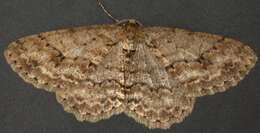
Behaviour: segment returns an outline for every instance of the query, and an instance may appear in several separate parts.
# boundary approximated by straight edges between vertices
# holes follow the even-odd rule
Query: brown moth
[[[25,81],[45,90],[56,93],[57,101],[62,104],[65,110],[74,114],[79,121],[85,121],[95,122],[102,119],[106,119],[115,114],[124,113],[150,128],[158,128],[167,129],[174,123],[181,122],[192,111],[196,97],[213,94],[224,91],[228,88],[237,84],[254,66],[257,60],[257,57],[252,49],[238,41],[220,36],[207,33],[195,32],[182,29],[166,27],[143,27],[138,21],[131,19],[121,21],[115,20],[122,25],[109,24],[88,26],[47,32],[21,38],[9,45],[4,54],[7,61],[11,66],[13,70],[19,74]],[[99,2],[100,5],[109,16],[114,19],[105,9]]]

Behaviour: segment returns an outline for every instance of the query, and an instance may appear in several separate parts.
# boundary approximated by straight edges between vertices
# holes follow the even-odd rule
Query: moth
[[[155,128],[168,129],[172,124],[182,122],[192,111],[196,97],[213,94],[224,91],[228,88],[235,85],[246,76],[254,66],[257,60],[257,56],[252,49],[240,42],[232,39],[217,35],[207,33],[197,32],[171,27],[143,27],[137,20],[129,19],[120,21],[115,19],[120,24],[113,24],[95,25],[47,32],[24,37],[10,44],[4,53],[6,59],[12,69],[16,72],[27,82],[32,84],[37,88],[41,88],[51,92],[56,93],[57,101],[62,104],[66,111],[74,114],[78,120],[93,122],[108,118],[115,114],[124,113],[150,128]],[[114,19],[104,8],[102,4],[100,5],[109,16]]]

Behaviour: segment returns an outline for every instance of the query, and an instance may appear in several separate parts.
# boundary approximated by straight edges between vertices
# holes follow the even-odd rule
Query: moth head
[[[117,22],[117,25],[122,25],[123,27],[134,28],[138,28],[142,26],[142,24],[138,21],[134,19],[122,19],[124,20],[119,20],[121,21]]]
[[[124,33],[128,36],[129,39],[132,39],[138,36],[138,33],[139,35],[142,28],[142,24],[138,21],[134,19],[124,19],[117,23],[117,25],[121,25]]]

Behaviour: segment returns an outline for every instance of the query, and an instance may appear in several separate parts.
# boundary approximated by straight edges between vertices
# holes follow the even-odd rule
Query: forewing
[[[252,49],[238,41],[220,36],[206,33],[197,32],[193,32],[186,30],[176,28],[154,27],[146,27],[143,32],[145,35],[146,44],[150,47],[150,49],[154,54],[158,58],[162,60],[165,68],[172,77],[184,86],[188,91],[190,96],[201,96],[215,93],[224,91],[228,88],[237,84],[241,80],[245,77],[245,76],[255,64],[257,60],[257,56],[255,54]]]
[[[75,114],[79,120],[83,120],[96,121],[103,118],[107,118],[113,114],[121,112],[123,105],[121,101],[124,99],[121,86],[118,83],[122,76],[117,69],[98,67],[103,63],[105,59],[112,50],[114,45],[120,40],[120,27],[112,25],[98,25],[94,26],[91,26],[75,28],[42,33],[25,37],[11,43],[5,51],[5,55],[7,62],[11,65],[12,69],[18,73],[25,81],[32,83],[35,87],[44,89],[49,91],[56,92],[58,101],[63,105],[66,110]],[[94,73],[99,73],[104,70],[111,72],[107,74],[99,74],[99,77],[92,78],[88,76]],[[111,73],[114,74],[113,81],[109,79],[111,77]],[[96,79],[100,79],[103,81],[92,81]],[[111,61],[114,64],[119,62]]]

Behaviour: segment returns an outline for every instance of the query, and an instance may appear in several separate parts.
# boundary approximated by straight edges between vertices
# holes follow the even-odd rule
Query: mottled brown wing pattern
[[[106,119],[115,114],[118,114],[123,112],[125,108],[125,106],[123,102],[125,98],[122,86],[118,85],[116,82],[112,81],[105,81],[105,82],[101,84],[97,84],[93,85],[93,82],[89,82],[89,87],[85,85],[81,85],[77,86],[74,87],[69,90],[56,92],[57,101],[63,105],[64,109],[68,112],[73,113],[79,121],[84,121],[86,120],[90,122],[95,122],[102,119]]]
[[[124,107],[122,103],[124,99],[122,87],[116,82],[105,77],[108,75],[99,75],[96,79],[102,77],[106,79],[101,82],[94,82],[89,75],[95,71],[105,71],[106,68],[99,70],[98,66],[108,54],[115,42],[119,42],[120,27],[113,25],[96,25],[55,31],[47,32],[29,36],[22,38],[15,42],[11,43],[4,53],[7,61],[16,72],[26,81],[32,84],[38,88],[44,89],[48,91],[56,92],[57,99],[64,107],[69,112],[74,113],[79,120],[83,120],[96,121],[101,119],[110,117],[113,113],[121,113]],[[111,72],[115,79],[120,79],[120,75],[114,68]],[[110,63],[114,64],[119,62],[110,61]]]
[[[238,81],[242,80],[246,74],[247,74],[257,61],[257,58],[253,51],[247,46],[238,41],[216,35],[198,32],[193,32],[186,30],[174,28],[158,27],[148,27],[143,29],[143,33],[146,46],[141,45],[137,45],[137,50],[136,54],[138,55],[138,50],[144,53],[138,58],[133,58],[132,63],[135,64],[131,67],[137,69],[136,72],[146,72],[146,76],[135,73],[134,81],[141,82],[138,78],[145,80],[142,85],[138,84],[133,86],[130,90],[127,96],[128,103],[126,109],[126,114],[132,117],[137,121],[144,124],[150,128],[159,128],[166,129],[170,127],[173,123],[177,123],[183,120],[192,110],[194,105],[195,97],[212,94],[219,92],[225,91],[228,87],[236,85]],[[168,86],[163,84],[167,81],[170,80]],[[138,46],[144,48],[138,49]],[[138,66],[142,63],[141,67]]]
[[[26,81],[33,84],[36,88],[42,88],[48,91],[55,92],[58,102],[62,104],[65,110],[74,114],[78,120],[85,120],[93,122],[124,112],[137,121],[144,124],[150,128],[160,128],[165,129],[170,127],[174,123],[180,122],[192,111],[196,97],[213,94],[219,92],[225,91],[228,87],[236,85],[250,70],[255,65],[257,58],[252,49],[238,41],[216,35],[206,33],[196,32],[175,28],[159,27],[150,27],[142,28],[137,23],[133,22],[122,26],[110,25],[98,25],[46,32],[22,38],[15,42],[11,43],[4,53],[7,61],[16,72]]]
[[[127,96],[127,101],[128,99],[127,106],[125,112],[128,116],[132,117],[138,122],[145,124],[147,127],[152,128],[160,128],[165,129],[170,128],[170,126],[174,123],[178,123],[184,120],[185,117],[191,113],[194,105],[195,99],[194,97],[187,97],[182,91],[174,91],[174,92],[167,90],[169,89],[158,88],[158,91],[151,91],[151,90],[148,86],[140,85],[136,85],[131,88],[131,89],[128,95]],[[181,88],[176,88],[174,89],[179,89],[181,90]]]
[[[257,60],[257,56],[255,54],[252,49],[238,41],[228,38],[217,35],[206,33],[197,32],[193,32],[186,30],[176,28],[154,27],[148,27],[144,29],[145,39],[147,44],[150,48],[151,52],[155,54],[157,58],[161,59],[163,63],[165,68],[172,77],[180,83],[184,85],[185,89],[188,89],[189,95],[194,97],[206,95],[211,95],[215,93],[224,91],[231,86],[237,85],[238,81],[242,80],[245,76],[255,64]]]
[[[136,51],[127,67],[127,72],[130,72],[126,75],[126,85],[133,85],[128,89],[126,97],[127,101],[126,105],[126,115],[133,117],[137,121],[144,124],[150,128],[168,128],[174,123],[182,121],[192,110],[195,101],[194,97],[186,97],[186,93],[181,84],[180,84],[169,75],[159,59],[154,55],[150,52],[149,47],[144,44],[136,44]]]

